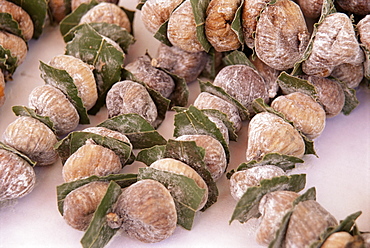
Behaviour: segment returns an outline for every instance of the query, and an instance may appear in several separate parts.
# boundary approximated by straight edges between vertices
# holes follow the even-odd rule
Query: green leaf
[[[94,141],[98,145],[105,147],[113,151],[120,159],[122,166],[125,166],[131,157],[132,150],[130,144],[117,139],[92,133],[86,132],[76,131],[68,134],[64,139],[60,141],[55,145],[55,149],[56,149],[61,159],[63,164],[64,164],[67,159],[82,146],[85,145],[86,141],[90,139]]]
[[[201,110],[204,114],[210,117],[211,116],[218,119],[222,121],[228,130],[229,136],[229,140],[233,141],[237,141],[237,135],[235,131],[235,129],[232,122],[228,119],[227,115],[223,113],[218,110],[214,109],[204,109],[202,110]]]
[[[12,56],[11,52],[9,49],[5,49],[1,44],[0,47],[0,68],[2,71],[4,75],[5,79],[5,81],[11,80],[11,78],[16,69],[18,65],[18,63],[17,65],[18,60],[16,56]]]
[[[71,41],[74,37],[74,33],[77,32],[86,25],[89,25],[96,31],[101,35],[109,38],[115,42],[122,48],[125,53],[127,53],[130,45],[131,45],[135,42],[135,38],[125,29],[115,24],[107,23],[92,23],[88,24],[84,23],[76,26],[71,29],[63,38],[66,43]]]
[[[242,25],[242,11],[244,3],[245,0],[242,0],[236,12],[233,20],[231,24],[231,28],[237,36],[239,41],[241,45],[241,50],[245,49],[244,48],[244,35]]]
[[[94,30],[91,25],[85,24],[74,33],[74,39],[67,43],[66,48],[66,55],[71,55],[82,60],[84,62],[91,65],[95,68],[93,72],[97,83],[98,97],[96,104],[89,110],[89,114],[96,114],[105,103],[107,93],[114,83],[120,81],[121,75],[121,71],[124,65],[124,58],[125,56],[123,52],[119,50],[107,41],[108,40]]]
[[[142,162],[148,166],[149,166],[156,161],[160,159],[164,158],[164,155],[166,147],[165,145],[157,145],[149,148],[142,149],[137,155],[136,160]]]
[[[197,38],[200,43],[205,51],[208,53],[212,47],[212,46],[206,38],[205,29],[206,11],[208,6],[210,2],[210,0],[190,0],[192,7],[193,13],[195,20],[196,26]]]
[[[316,200],[316,192],[315,188],[310,188],[303,194],[297,197],[294,201],[292,205],[292,209],[283,216],[282,222],[277,232],[276,231],[275,239],[269,244],[269,248],[279,248],[283,246],[284,241],[289,222],[291,216],[294,210],[294,208],[298,203],[309,200]]]
[[[345,115],[349,115],[360,103],[357,98],[356,94],[356,90],[349,87],[348,87],[346,83],[339,80],[335,78],[331,78],[331,79],[336,81],[342,88],[345,96],[345,101],[344,105],[342,109],[342,113]]]
[[[12,2],[16,4],[21,7],[28,13],[32,20],[34,25],[34,31],[33,38],[37,39],[42,34],[46,19],[47,15],[48,8],[48,4],[47,0],[9,0]]]
[[[175,88],[169,97],[170,101],[171,100],[170,104],[170,108],[174,106],[186,106],[188,103],[189,94],[189,90],[185,79],[174,74],[163,68],[157,67],[161,70],[168,74],[173,80],[175,84]]]
[[[305,187],[306,179],[306,174],[295,174],[297,175],[275,177],[271,179],[267,179],[261,180],[259,186],[249,187],[238,202],[235,208],[231,218],[230,223],[234,220],[238,220],[239,222],[243,223],[249,220],[249,219],[259,217],[260,214],[258,210],[258,206],[260,201],[264,195],[270,192],[282,190],[285,190],[297,192],[301,191]]]
[[[90,122],[88,115],[81,99],[78,94],[78,90],[72,78],[67,71],[58,69],[50,66],[40,61],[40,68],[41,76],[45,83],[53,86],[57,88],[63,92],[69,99],[76,109],[79,115],[80,119],[79,124],[89,124]]]
[[[170,100],[162,96],[160,93],[146,85],[145,83],[137,79],[132,73],[125,69],[123,69],[122,72],[122,79],[129,80],[142,84],[146,88],[148,92],[155,104],[157,108],[157,111],[158,115],[156,120],[154,124],[153,125],[155,128],[159,126],[165,118],[167,111],[169,108],[170,104]]]
[[[200,86],[201,92],[207,92],[220,98],[232,104],[238,108],[239,112],[239,114],[242,120],[245,120],[249,118],[249,114],[247,109],[238,101],[227,93],[220,87],[216,86],[209,82],[204,82],[200,80],[198,80]]]
[[[137,10],[141,10],[143,5],[145,4],[147,0],[139,0],[137,5],[136,8]]]
[[[129,186],[137,181],[137,174],[111,174],[109,175],[100,177],[95,175],[82,179],[66,183],[61,184],[56,187],[57,191],[57,196],[58,210],[62,216],[64,212],[63,208],[64,204],[64,201],[67,195],[74,190],[86,184],[97,181],[113,181],[117,183],[122,188],[128,187]]]
[[[96,126],[109,128],[109,129],[120,132],[126,135],[135,149],[141,149],[151,147],[157,145],[162,145],[166,144],[166,139],[157,132],[144,118],[139,115],[135,114],[125,114],[116,116],[106,120]]]
[[[105,246],[115,234],[119,229],[113,229],[109,227],[106,220],[106,216],[109,212],[111,210],[112,206],[117,200],[121,193],[121,187],[113,181],[111,181],[108,188],[106,193],[97,208],[89,225],[89,226],[81,240],[81,243],[84,248],[100,248]]]
[[[30,159],[29,157],[22,153],[12,147],[9,146],[5,144],[0,141],[0,149],[3,149],[13,153],[17,155],[27,162],[33,167],[36,165],[36,162]]]
[[[75,10],[64,18],[60,23],[60,31],[63,37],[74,27],[78,25],[83,15],[84,15],[91,9],[99,3],[95,0],[93,0],[89,2],[91,3],[83,3],[78,6]]]
[[[244,52],[237,50],[235,50],[231,52],[226,54],[223,58],[222,60],[226,66],[229,65],[238,65],[238,64],[250,66],[252,68],[256,70],[256,68],[254,65],[248,58]]]
[[[163,184],[170,192],[175,202],[177,213],[177,223],[181,226],[188,230],[191,230],[195,216],[196,211],[200,204],[205,193],[205,189],[200,188],[193,179],[185,176],[169,172],[159,170],[148,167],[146,168],[139,168],[138,180],[148,179],[152,179],[157,181]]]
[[[167,34],[168,24],[168,20],[162,24],[154,35],[154,39],[155,38],[162,43],[168,46],[172,46],[172,44],[169,40]]]
[[[19,27],[19,25],[17,21],[13,19],[12,15],[8,13],[0,13],[0,30],[4,30],[9,33],[13,34],[22,38],[24,38],[22,32],[22,31]]]
[[[296,92],[300,92],[310,96],[317,101],[318,97],[318,93],[316,87],[307,80],[301,79],[297,78],[299,77],[292,76],[283,71],[280,74],[277,81],[280,87],[285,95]]]
[[[175,127],[174,132],[174,136],[177,137],[184,135],[207,135],[212,137],[219,141],[223,147],[227,158],[227,163],[229,163],[230,158],[230,154],[228,145],[223,136],[220,130],[219,130],[214,122],[210,121],[208,117],[200,110],[193,106],[189,106],[188,110],[177,113],[174,117],[174,125]]]
[[[296,163],[305,163],[302,159],[292,156],[276,153],[269,153],[265,155],[264,155],[260,161],[254,160],[250,161],[247,163],[243,163],[238,166],[236,170],[237,171],[239,171],[251,168],[256,166],[271,165],[277,166],[284,170],[285,171],[290,170],[294,168]]]
[[[52,122],[48,116],[43,116],[36,114],[35,110],[27,107],[25,106],[13,106],[12,109],[16,116],[26,116],[34,118],[40,121],[46,125],[48,127],[55,133],[54,123]]]
[[[212,177],[210,172],[208,168],[204,162],[204,155],[205,151],[202,147],[198,147],[194,141],[183,141],[169,140],[166,146],[164,157],[167,158],[171,158],[179,160],[190,166],[192,168],[203,178],[208,187],[208,199],[206,205],[201,209],[204,211],[215,203],[217,202],[218,195],[219,195],[217,186]]]

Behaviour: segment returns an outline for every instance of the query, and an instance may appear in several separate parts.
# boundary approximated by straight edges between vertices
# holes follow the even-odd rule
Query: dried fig
[[[268,245],[275,237],[276,232],[279,228],[283,218],[286,213],[291,210],[293,206],[293,202],[300,194],[290,191],[275,191],[267,194],[261,199],[259,206],[259,210],[261,214],[261,221],[258,227],[256,234],[256,240],[259,244],[264,245]]]
[[[204,161],[207,167],[211,174],[214,181],[217,181],[223,174],[227,166],[226,155],[224,149],[222,145],[219,141],[212,137],[207,135],[183,135],[176,138],[176,140],[189,141],[195,141],[196,145],[205,149],[205,154]]]
[[[260,185],[260,181],[263,179],[269,179],[278,176],[282,176],[286,174],[282,169],[276,166],[270,165],[264,165],[262,166],[257,166],[244,170],[238,171],[233,174],[230,179],[230,190],[231,194],[236,201],[239,201],[240,199],[249,187],[256,186]]]
[[[163,158],[165,159],[160,159],[152,163],[149,167],[160,170],[174,173],[188,177],[194,180],[199,187],[206,190],[206,191],[203,197],[202,201],[197,210],[198,210],[202,209],[207,201],[208,197],[208,187],[204,180],[203,179],[196,171],[186,164],[178,160],[170,158]]]
[[[126,29],[129,32],[131,32],[131,24],[129,19],[127,15],[120,7],[112,3],[102,2],[95,6],[83,15],[80,20],[80,24],[85,23],[106,23],[115,24],[121,27]]]
[[[220,119],[206,114],[209,120],[213,122],[219,130],[223,136],[224,139],[227,144],[229,144],[229,131],[224,122],[220,120]]]
[[[204,50],[197,38],[196,24],[191,4],[190,0],[185,0],[171,15],[168,22],[168,27],[167,34],[168,38],[172,45],[179,47],[179,48],[189,52],[200,52]]]
[[[96,181],[84,185],[72,191],[65,197],[63,207],[63,217],[67,224],[76,229],[82,231],[86,230],[90,223],[97,208],[105,194],[108,188],[109,182]]]
[[[35,185],[36,180],[36,176],[34,170],[31,165],[19,156],[12,152],[4,149],[0,149],[0,202],[4,200],[20,198],[30,193],[33,189]]]
[[[299,203],[295,206],[294,210],[290,218],[285,238],[285,247],[304,247],[308,246],[319,238],[321,233],[325,231],[329,227],[337,225],[337,222],[335,218],[317,202],[313,200],[308,200]]]
[[[336,0],[336,3],[344,10],[350,12],[354,14],[361,15],[366,15],[370,13],[370,1],[368,0]]]
[[[92,1],[90,0],[71,0],[71,10],[73,11],[82,4],[88,4]],[[118,4],[119,0],[95,0],[98,2],[106,2],[114,4]]]
[[[359,34],[361,43],[364,45],[367,50],[370,50],[370,15],[367,15],[359,21],[356,26]]]
[[[323,4],[323,0],[296,0],[296,1],[299,5],[305,17],[312,18],[316,18],[320,17],[321,13],[322,6]]]
[[[231,65],[227,66],[220,70],[213,82],[214,85],[220,87],[237,100],[244,106],[248,109],[249,113],[254,113],[252,106],[252,101],[258,98],[262,98],[266,103],[268,100],[268,94],[265,83],[264,79],[260,76],[258,72],[252,68],[246,65]]]
[[[133,184],[124,190],[118,199],[116,204],[115,211],[123,220],[122,228],[125,230],[128,235],[143,242],[152,243],[161,241],[171,236],[175,230],[177,222],[177,214],[174,201],[168,190],[160,183],[154,180],[148,179],[144,180],[141,180]]]
[[[165,69],[172,73],[177,75],[185,79],[187,83],[195,81],[205,67],[209,56],[204,52],[188,52],[179,48],[175,46],[171,46],[171,47],[161,43],[158,48],[158,54],[154,65]]]
[[[257,22],[257,20],[261,12],[267,5],[270,1],[271,0],[247,0],[249,1],[244,1],[242,11],[242,24],[245,43],[249,48],[254,48],[255,44],[254,34],[256,30]]]
[[[23,63],[26,57],[28,50],[28,48],[26,42],[21,38],[15,35],[2,31],[0,31],[0,44],[4,49],[8,49],[13,57],[16,57],[17,59],[16,65],[19,65]]]
[[[175,84],[173,80],[170,75],[169,75],[163,71],[152,66],[150,56],[144,55],[139,57],[134,61],[126,65],[125,69],[129,71],[139,80],[145,83],[149,87],[159,92],[164,97],[168,98],[174,90]]]
[[[145,87],[138,83],[129,80],[125,80],[114,84],[107,94],[106,101],[106,105],[108,112],[109,118],[122,114],[134,113],[140,115],[150,123],[153,124],[157,117],[157,108]]]
[[[19,6],[9,1],[4,0],[0,0],[0,13],[9,13],[15,21],[17,21],[19,28],[22,32],[23,38],[27,41],[31,39],[33,35],[34,29],[33,21],[32,20],[28,13]]]
[[[201,92],[195,100],[193,105],[199,109],[215,109],[227,115],[229,121],[233,123],[236,132],[237,132],[241,129],[242,125],[242,121],[237,108],[232,104],[218,97],[206,92]]]
[[[85,108],[88,110],[94,106],[96,102],[98,96],[97,92],[97,88],[94,76],[92,72],[92,68],[81,60],[75,57],[68,55],[58,55],[53,57],[49,63],[49,65],[53,67],[58,69],[67,71],[69,75],[73,78],[73,81],[76,86],[78,90],[79,97],[80,97],[83,103]]]
[[[348,232],[342,231],[340,232],[336,232],[330,235],[321,246],[321,248],[343,248],[347,247],[346,245],[354,240],[354,237],[350,234]]]
[[[36,166],[44,166],[53,164],[57,160],[58,156],[57,152],[54,150],[54,146],[57,142],[56,136],[51,129],[41,122],[31,117],[22,116],[18,118],[7,126],[7,127],[3,134],[4,143],[12,147],[28,156],[31,159],[36,162],[37,162]]]
[[[207,8],[206,13],[205,28],[205,32],[207,39],[217,52],[223,52],[238,49],[241,45],[238,38],[237,34],[232,30],[231,25],[232,22],[235,17],[236,12],[239,7],[241,3],[241,0],[211,0]]]
[[[153,33],[153,34],[157,32],[161,25],[168,20],[171,14],[177,6],[183,2],[183,0],[147,0],[141,9],[141,19],[144,25],[147,29],[149,32]]]
[[[104,127],[89,127],[82,130],[84,132],[88,132],[98,134],[102,136],[111,137],[130,144],[130,140],[127,137],[127,136],[117,131],[112,130]]]
[[[62,0],[49,0],[48,3],[48,8],[49,6],[50,13],[53,18],[53,20],[57,22],[58,23],[64,19],[69,13],[70,12],[70,8],[67,6],[66,1]]]
[[[246,160],[248,161],[261,159],[265,155],[269,153],[274,153],[274,152],[286,155],[294,156],[299,158],[303,157],[305,150],[305,145],[303,139],[297,130],[291,125],[280,117],[274,114],[266,112],[262,112],[254,116],[249,123],[248,132],[248,145],[246,153]]]
[[[363,64],[351,64],[346,63],[339,65],[334,68],[331,74],[331,76],[341,81],[346,83],[347,87],[354,88],[358,87],[362,80],[364,76],[364,68]]]
[[[29,106],[34,109],[36,113],[42,116],[46,116],[50,118],[54,125],[55,130],[58,135],[62,135],[68,133],[72,131],[78,126],[79,122],[79,116],[77,111],[75,108],[65,95],[58,89],[50,85],[43,85],[37,87],[33,89],[29,96]]]
[[[312,51],[309,57],[302,64],[302,69],[306,74],[315,76],[328,77],[332,72],[336,66],[346,63],[353,64],[361,64],[364,60],[363,54],[359,46],[351,20],[346,14],[340,13],[334,13],[327,16],[324,20],[318,27],[317,32],[312,47]]]
[[[5,82],[4,75],[0,69],[0,107],[4,104],[5,100]]]
[[[326,114],[322,106],[311,97],[303,93],[296,92],[287,95],[283,95],[278,97],[271,103],[271,107],[280,112],[283,113],[286,118],[294,123],[295,127],[308,137],[311,139],[318,137],[324,129],[326,121]]]
[[[62,172],[64,181],[68,182],[87,177],[94,175],[101,176],[105,176],[111,174],[116,174],[121,170],[122,166],[120,159],[113,151],[100,145],[96,145],[93,141],[88,140],[85,145],[82,146],[68,158],[64,164]]]
[[[310,36],[306,24],[304,17],[298,5],[292,1],[288,0],[278,0],[276,3],[268,5],[261,14],[256,28],[255,41],[255,50],[258,57],[269,66],[277,70],[286,70],[293,67],[295,63],[300,60],[308,44]]]
[[[326,113],[326,117],[333,117],[337,115],[342,111],[345,101],[345,96],[342,87],[335,81],[328,78],[319,77],[311,76],[302,76],[303,79],[307,80],[316,87],[318,94],[318,101],[323,107]]]

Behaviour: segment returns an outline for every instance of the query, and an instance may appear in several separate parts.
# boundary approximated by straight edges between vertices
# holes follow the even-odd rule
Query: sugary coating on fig
[[[267,65],[261,60],[256,56],[255,57],[251,56],[250,60],[254,66],[255,66],[257,71],[261,76],[264,80],[266,87],[268,91],[268,96],[269,98],[273,98],[276,96],[279,89],[279,86],[277,82],[277,79],[280,73],[281,72]]]
[[[84,132],[88,132],[98,134],[102,136],[104,136],[114,138],[127,143],[131,144],[129,138],[128,140],[127,136],[117,131],[112,130],[104,127],[89,127],[82,130]]]
[[[305,145],[302,137],[296,129],[290,124],[281,118],[274,114],[266,112],[262,112],[254,116],[249,123],[248,132],[248,145],[246,153],[246,161],[257,160],[261,159],[265,155],[269,153],[278,153],[302,158],[305,151]]]
[[[207,115],[209,120],[213,122],[219,130],[223,136],[224,139],[227,144],[229,144],[229,131],[227,127],[226,126],[223,121],[222,121],[218,118],[211,116]]]
[[[179,47],[179,48],[189,52],[200,52],[204,50],[201,44],[197,39],[196,24],[191,4],[190,0],[185,0],[171,15],[168,22],[168,27],[167,34],[168,38],[172,45]]]
[[[129,80],[125,80],[114,84],[107,94],[106,101],[106,105],[108,112],[109,118],[122,114],[126,114],[133,113],[137,114],[141,116],[150,123],[153,124],[157,117],[157,110],[156,106],[148,92],[145,87],[138,83]]]
[[[33,161],[37,162],[36,166],[44,166],[53,164],[57,160],[58,156],[57,152],[55,151],[54,146],[58,141],[55,135],[52,130],[40,121],[33,118],[25,116],[20,116],[16,120],[9,124],[3,134],[4,143],[12,147],[28,156]]]
[[[5,82],[4,75],[0,69],[0,107],[4,104],[5,100]]]
[[[141,19],[144,25],[147,29],[149,32],[153,33],[153,34],[157,32],[161,25],[168,20],[171,14],[178,5],[182,3],[183,0],[147,0],[141,9]]]
[[[272,179],[270,178],[286,175],[286,173],[279,167],[272,165],[265,165],[261,166],[257,166],[244,170],[238,171],[233,174],[230,179],[230,191],[233,198],[238,202],[248,188],[260,185],[260,181],[264,179]]]
[[[48,5],[51,16],[55,22],[56,21],[58,23],[64,19],[69,12],[70,10],[67,6],[65,1],[63,0],[49,0],[48,3]]]
[[[294,209],[293,213],[290,218],[285,238],[285,247],[289,248],[292,247],[304,247],[309,246],[313,242],[317,240],[320,236],[328,227],[335,226],[338,224],[334,216],[333,216],[317,202],[313,200],[309,200],[298,203]]]
[[[129,19],[127,15],[120,7],[115,4],[106,2],[102,2],[95,6],[83,15],[80,20],[80,24],[85,23],[104,23],[115,24],[125,29],[129,32],[131,32],[131,24]]]
[[[68,55],[57,55],[50,60],[49,64],[53,67],[58,69],[67,71],[70,76],[72,77],[73,81],[76,86],[78,90],[78,94],[81,99],[83,103],[85,108],[88,110],[94,106],[98,97],[96,82],[92,70],[92,68],[81,60],[75,57]]]
[[[352,13],[353,14],[362,15],[366,15],[370,13],[370,2],[367,0],[336,0],[335,2],[344,10]]]
[[[246,65],[229,65],[220,70],[214,79],[213,84],[220,87],[230,95],[240,102],[242,105],[248,109],[249,113],[254,113],[252,106],[252,101],[258,98],[262,98],[266,102],[268,102],[268,92],[264,80],[257,71],[250,67]]]
[[[318,101],[323,107],[326,113],[326,117],[333,117],[339,114],[343,108],[345,101],[345,97],[344,92],[341,86],[335,81],[328,78],[319,77],[311,76],[303,76],[302,78],[307,80],[316,87],[318,94]]]
[[[204,109],[214,109],[218,110],[223,113],[226,114],[230,122],[232,122],[236,132],[237,132],[241,129],[242,125],[242,121],[237,108],[232,104],[218,97],[206,92],[201,92],[195,100],[194,102],[194,106],[201,110]]]
[[[370,14],[368,14],[358,22],[356,26],[357,28],[361,43],[365,46],[366,49],[370,50]]]
[[[207,39],[215,49],[216,51],[221,52],[229,51],[238,49],[241,45],[236,32],[232,30],[231,25],[232,22],[235,17],[236,12],[239,7],[241,3],[241,0],[211,0],[207,8],[206,13],[205,28],[205,32]]]
[[[305,17],[312,18],[316,18],[320,17],[321,13],[322,6],[323,4],[323,0],[298,0],[295,2],[297,2],[301,9]]]
[[[4,200],[20,198],[30,193],[33,189],[35,185],[36,181],[36,176],[34,170],[30,164],[20,157],[14,153],[4,149],[0,149],[0,202]]]
[[[324,20],[318,27],[317,32],[312,47],[312,51],[309,57],[302,64],[302,69],[306,74],[315,76],[328,77],[336,66],[344,63],[355,64],[361,64],[364,60],[363,54],[359,46],[351,20],[346,14],[337,12],[327,16]]]
[[[310,96],[299,92],[295,92],[287,95],[282,95],[273,100],[271,107],[280,112],[283,113],[286,118],[294,123],[295,127],[308,137],[311,139],[317,138],[321,134],[325,127],[326,119],[326,115],[325,111],[321,105],[317,102]]]
[[[168,46],[162,43],[160,43],[158,47],[157,56],[155,60],[157,66],[165,69],[172,73],[185,79],[186,82],[189,83],[195,81],[198,77],[204,68],[207,62],[208,58],[207,54],[204,52],[188,52],[175,46]]]
[[[243,32],[245,43],[249,48],[254,48],[255,44],[254,35],[255,30],[256,32],[257,20],[257,19],[261,12],[267,5],[270,1],[271,0],[249,0],[244,2],[242,10],[242,24]]]
[[[349,233],[344,231],[339,231],[341,232],[336,232],[330,235],[321,246],[321,248],[345,248],[347,244],[353,241],[354,239],[354,237],[350,234]]]
[[[32,90],[29,96],[28,103],[29,107],[34,109],[36,113],[42,116],[46,116],[50,118],[54,125],[55,130],[58,135],[62,135],[68,133],[72,131],[78,126],[79,122],[79,116],[77,110],[64,94],[58,89],[50,85],[43,85],[37,87]]]
[[[0,46],[8,50],[10,50],[10,52],[12,56],[17,58],[16,66],[17,65],[19,65],[23,63],[26,57],[28,50],[27,44],[26,43],[21,37],[2,31],[0,31]]]
[[[9,13],[12,17],[18,24],[24,38],[27,41],[31,39],[33,35],[34,29],[33,21],[32,20],[28,13],[21,7],[9,1],[4,0],[0,0],[0,13]]]
[[[259,206],[259,210],[261,214],[261,219],[260,223],[256,232],[256,240],[259,244],[264,245],[268,245],[275,237],[276,232],[279,228],[283,218],[285,214],[293,208],[293,202],[300,194],[290,191],[275,191],[266,194],[261,200]]]
[[[71,10],[73,11],[78,8],[81,4],[88,4],[92,1],[90,0],[71,0]],[[95,0],[98,2],[106,2],[116,4],[118,4],[119,0]]]
[[[139,80],[145,83],[149,87],[159,92],[164,97],[168,98],[174,90],[175,86],[175,82],[173,81],[172,77],[163,71],[152,66],[151,59],[148,55],[144,55],[139,57],[135,60],[125,66],[125,69],[129,71]]]
[[[345,63],[340,65],[339,65],[334,68],[331,74],[331,76],[345,83],[346,83],[347,86],[351,88],[355,88],[359,86],[359,85],[363,79],[364,75],[364,65],[362,64],[351,64]]]
[[[166,239],[172,235],[176,229],[177,219],[177,214],[174,201],[168,190],[160,183],[154,180],[147,179],[145,180],[141,180],[131,185],[123,191],[116,203],[115,212],[123,219],[123,223],[122,227],[130,237],[132,237],[146,243],[150,243],[159,242]]]
[[[82,231],[86,230],[90,223],[97,208],[105,194],[108,188],[109,184],[108,182],[99,181],[95,181],[84,185],[72,191],[65,197],[63,207],[63,217],[67,224],[76,229]]]
[[[204,161],[208,169],[209,170],[214,181],[218,181],[224,173],[227,166],[226,156],[225,151],[222,145],[219,141],[212,137],[208,135],[183,135],[176,138],[176,140],[187,141],[195,141],[196,145],[205,149]]]
[[[152,168],[164,171],[170,172],[188,177],[194,180],[197,185],[201,188],[206,190],[201,202],[197,210],[199,210],[203,208],[208,199],[208,187],[207,185],[201,176],[192,168],[188,165],[178,160],[170,158],[163,158],[165,159],[160,159],[152,163],[150,166]]]
[[[122,168],[122,165],[118,156],[111,150],[102,146],[94,144],[93,142],[86,142],[86,144],[82,146],[67,159],[63,167],[62,172],[63,178],[65,182],[68,182],[88,177],[93,175],[102,176],[119,173]]]
[[[295,63],[300,60],[308,44],[310,36],[304,17],[299,6],[291,0],[278,0],[276,3],[268,5],[261,14],[256,28],[255,39],[255,50],[258,57],[265,63],[271,67],[278,70],[286,70],[293,67]]]

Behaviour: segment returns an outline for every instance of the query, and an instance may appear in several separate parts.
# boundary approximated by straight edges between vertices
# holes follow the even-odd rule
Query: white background
[[[290,173],[307,173],[307,184],[306,189],[315,186],[317,191],[317,201],[339,220],[359,210],[363,211],[357,222],[361,231],[370,231],[370,94],[370,90],[361,86],[357,91],[358,97],[361,103],[350,116],[340,115],[327,120],[324,132],[315,141],[316,150],[319,157],[309,156],[304,157],[305,163]],[[35,168],[37,176],[37,183],[32,193],[20,199],[0,208],[0,247],[81,247],[79,242],[83,233],[72,228],[66,224],[57,209],[56,192],[56,186],[64,182],[61,175],[62,165],[59,161],[52,166],[41,168]],[[235,220],[230,226],[229,221],[236,203],[230,195],[228,181],[225,176],[217,182],[220,193],[218,202],[205,212],[199,213],[196,217],[193,228],[190,232],[178,227],[173,236],[166,240],[155,244],[145,244],[128,237],[125,233],[118,233],[106,247],[259,247],[254,240],[255,231],[257,224],[257,220],[252,220],[245,224],[241,224]],[[6,83],[6,102],[0,109],[0,136],[4,131],[7,125],[16,119],[11,110],[12,105],[28,105],[28,96],[34,87],[45,84],[39,75],[39,61],[48,62],[53,56],[63,54],[65,45],[57,27],[47,26],[40,38],[29,42],[29,51],[25,62],[17,68],[13,81]],[[134,34],[137,41],[130,49],[126,59],[126,64],[147,51],[155,57],[158,43],[146,30],[140,20],[140,11],[136,11],[134,27]],[[238,142],[230,142],[231,158],[228,170],[235,168],[245,160],[247,121],[239,134]],[[171,138],[173,130],[173,112],[168,112],[166,119],[158,130],[166,138]],[[103,108],[96,116],[91,116],[92,126],[104,121],[108,116]],[[194,82],[189,85],[190,91],[189,105],[193,102],[199,92],[198,84]],[[137,172],[137,168],[144,165],[138,162],[123,169],[123,173]],[[120,5],[134,10],[136,2],[130,0],[123,0]],[[88,126],[79,126],[80,130]]]

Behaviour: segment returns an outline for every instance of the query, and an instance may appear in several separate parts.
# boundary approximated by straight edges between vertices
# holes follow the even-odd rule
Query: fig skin
[[[335,2],[344,10],[349,12],[353,14],[362,15],[366,15],[370,13],[370,1],[368,0],[336,0]]]
[[[25,41],[21,38],[17,36],[4,31],[0,31],[0,46],[8,50],[10,50],[10,52],[12,56],[17,58],[16,66],[17,64],[17,66],[23,63],[26,58],[28,51],[28,47]],[[6,76],[8,75],[3,75]]]
[[[296,0],[296,1],[299,5],[305,17],[312,18],[314,19],[320,17],[321,13],[322,6],[323,4],[323,0]]]

